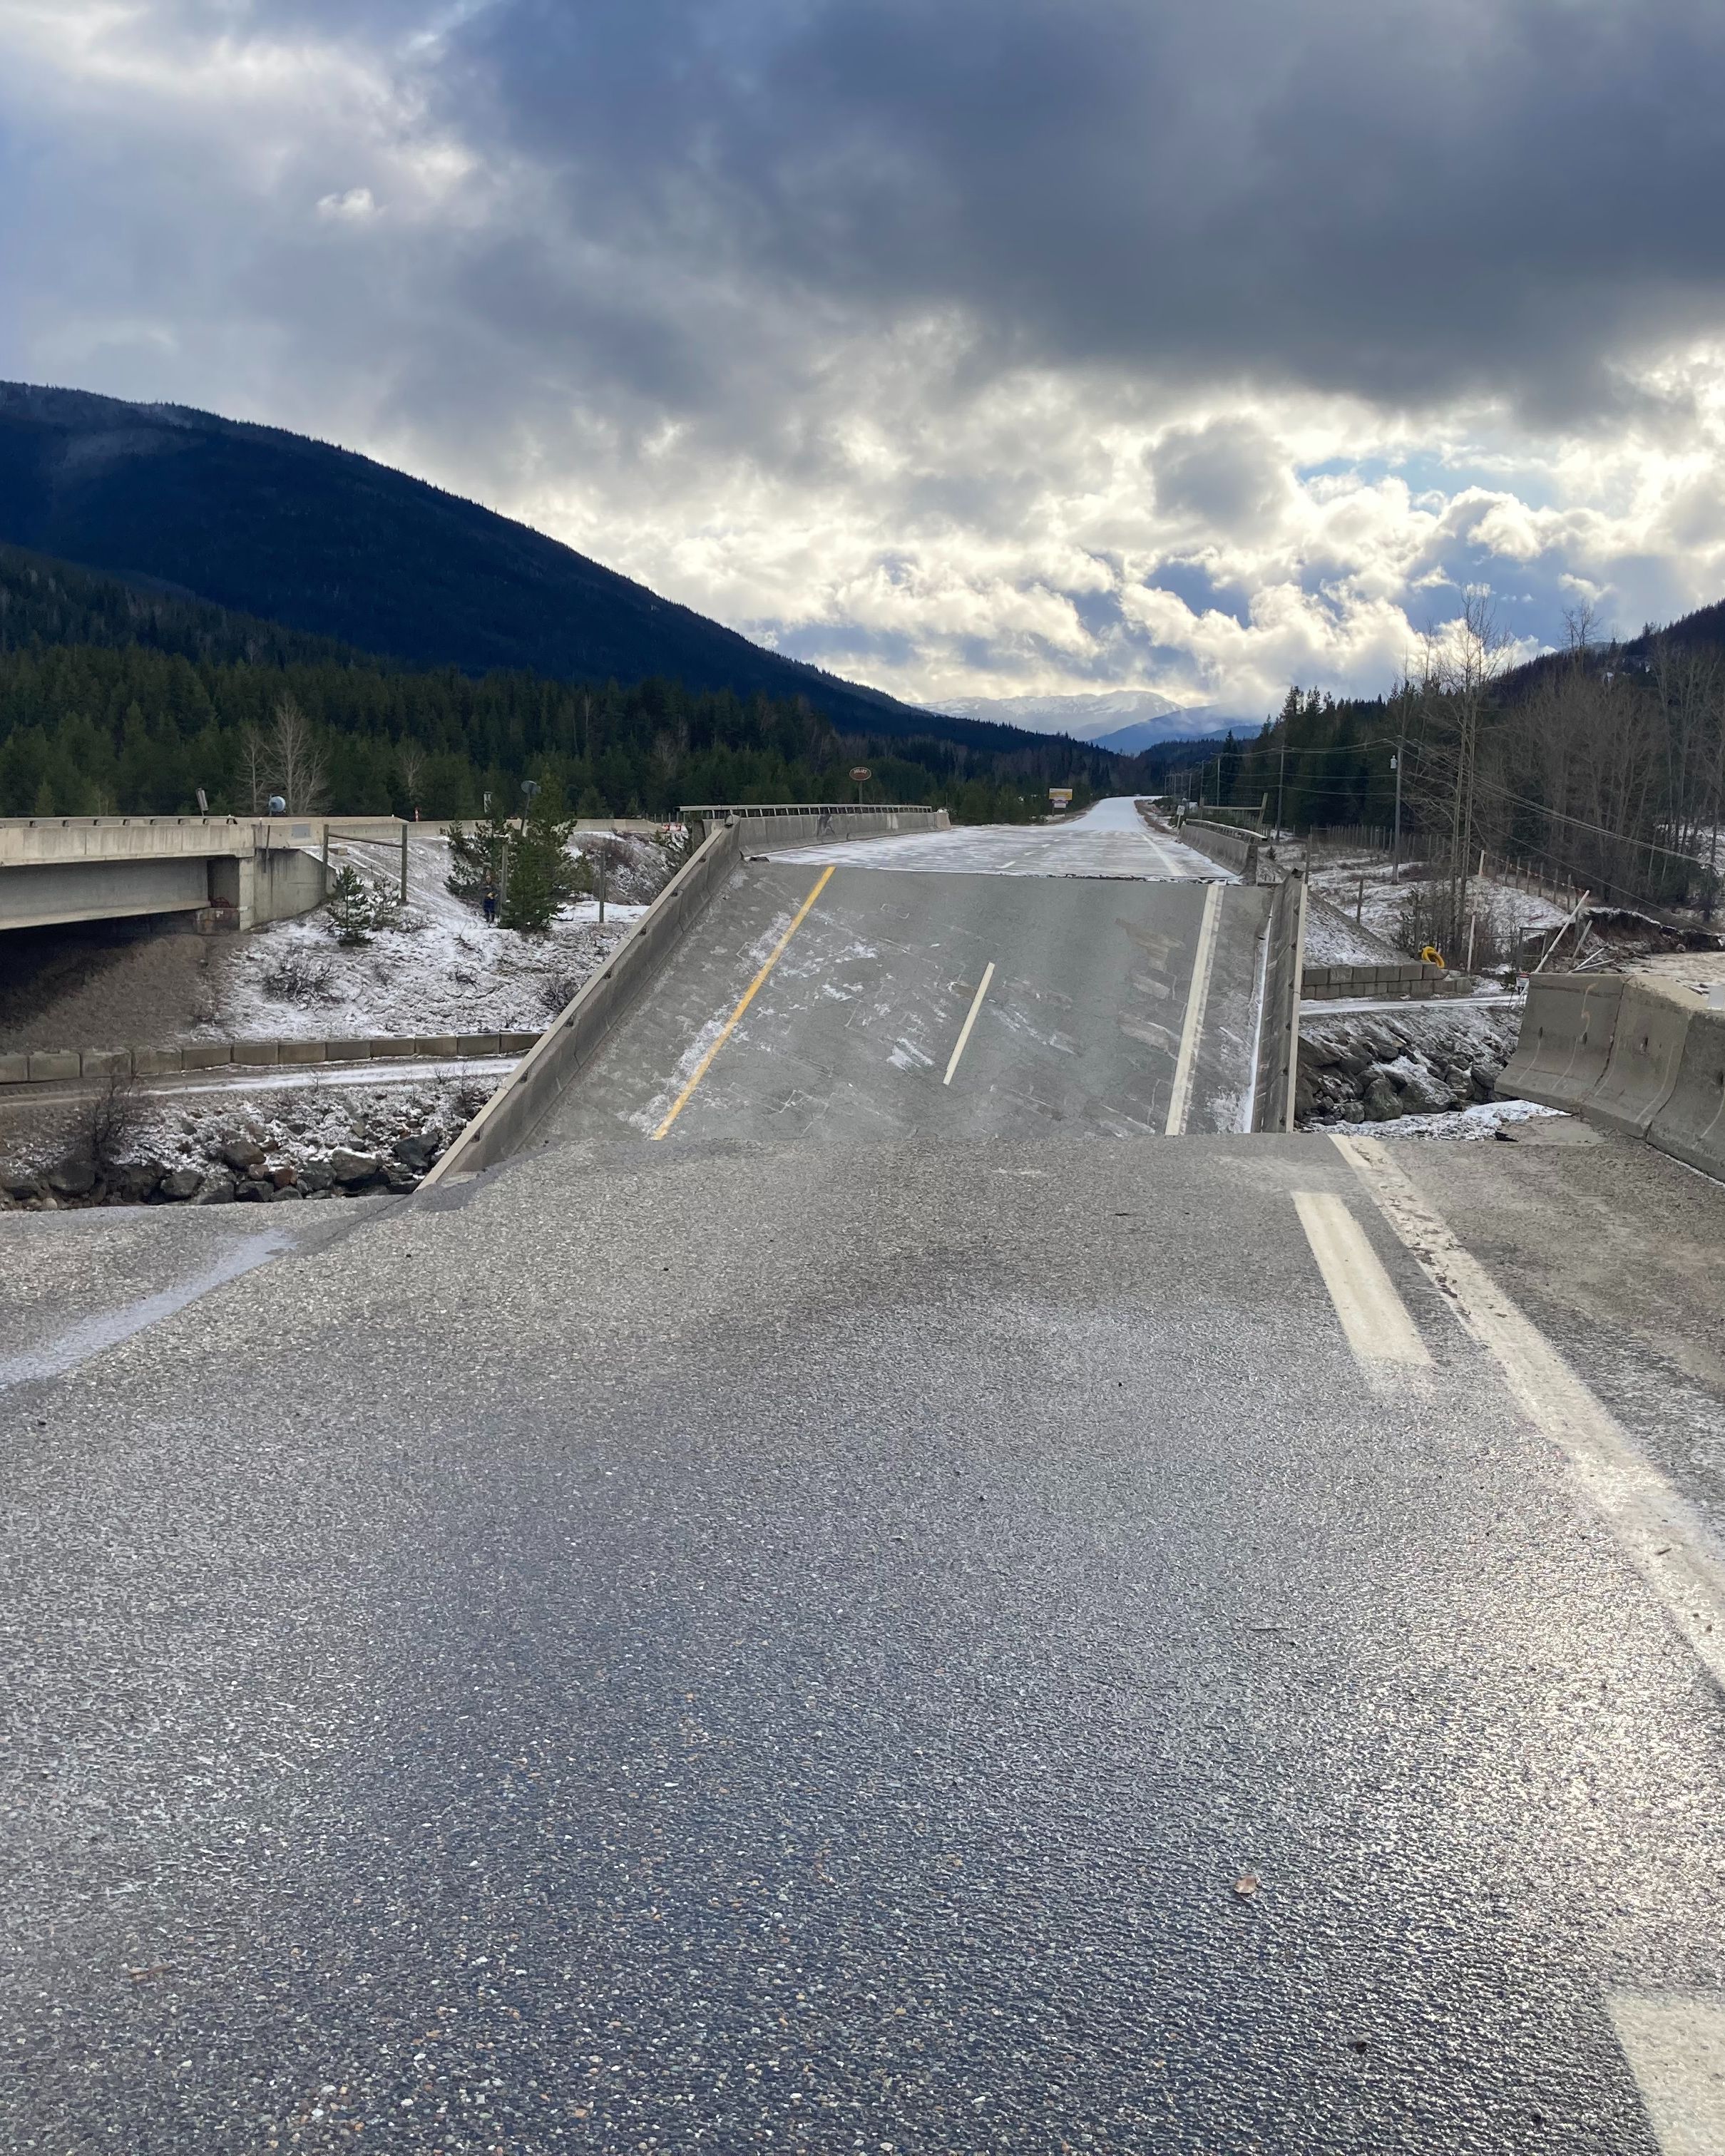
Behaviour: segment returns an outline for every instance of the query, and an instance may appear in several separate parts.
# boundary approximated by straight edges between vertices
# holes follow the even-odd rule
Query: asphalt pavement
[[[23,2151],[699,2149],[1655,2151],[1615,2015],[1718,1994],[1721,1702],[1709,1675],[1328,1142],[1267,1139],[555,1148],[446,1193],[385,1207],[333,1246],[280,1256],[56,1379],[10,1389],[13,1560],[4,2145]],[[1339,1203],[1375,1251],[1430,1362],[1370,1364],[1348,1346],[1296,1198]]]
[[[1110,1137],[1252,1128],[1260,987],[1269,893],[1248,887],[1145,821],[1131,800],[1121,798],[1060,824],[972,828],[775,851],[747,860],[687,935],[540,1134],[539,1142],[647,1138],[853,1141],[1068,1133]]]
[[[1106,1084],[1058,1122],[1030,1081],[1016,1131],[839,1127],[843,1040],[813,1019],[839,972],[775,988],[822,1104],[763,1127],[724,1059],[756,1052],[740,1019],[660,1144],[614,1117],[467,1181],[353,1208],[273,1254],[240,1248],[254,1224],[157,1212],[0,1217],[0,1276],[31,1281],[29,1309],[3,1330],[7,1897],[0,1905],[0,2147],[30,2156],[377,2150],[477,2156],[784,2149],[1045,2156],[1714,2156],[1725,2143],[1724,1598],[1710,1527],[1725,1488],[1725,1371],[1714,1342],[1725,1190],[1630,1147],[1376,1147],[1305,1137],[1104,1133]],[[896,959],[879,978],[952,1049],[999,1093],[1014,1033],[985,1039],[975,963],[914,974]],[[750,881],[769,928],[827,866],[865,896],[794,933],[852,934],[863,906],[930,912],[921,873],[775,861]],[[1034,981],[1029,924],[992,897],[997,981]],[[176,1291],[141,1319],[70,1339],[62,1305],[136,1317],[159,1247]],[[1109,1055],[1101,960],[1096,990],[1072,980],[1086,1057]],[[1198,885],[1163,886],[1171,939],[1209,900]],[[1135,903],[1138,882],[1045,881]]]
[[[1270,893],[1218,883],[873,869],[846,860],[833,865],[747,862],[688,932],[627,1018],[573,1085],[543,1135],[550,1142],[599,1137],[879,1139],[916,1136],[963,1137],[1076,1130],[1110,1138],[1167,1131],[1189,1030],[1178,1121],[1190,1131],[1245,1131],[1251,1122],[1260,954]]]

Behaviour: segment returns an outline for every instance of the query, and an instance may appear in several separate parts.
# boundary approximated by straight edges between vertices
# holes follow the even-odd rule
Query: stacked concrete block
[[[536,1031],[487,1034],[380,1037],[315,1040],[234,1040],[190,1042],[177,1047],[13,1052],[0,1055],[0,1086],[96,1079],[119,1080],[160,1076],[234,1066],[257,1068],[395,1060],[459,1060],[524,1055],[541,1037]]]
[[[1302,973],[1302,998],[1310,1001],[1356,999],[1385,1000],[1420,999],[1450,991],[1452,983],[1465,983],[1466,977],[1458,976],[1433,964],[1414,960],[1379,964],[1307,966]]]

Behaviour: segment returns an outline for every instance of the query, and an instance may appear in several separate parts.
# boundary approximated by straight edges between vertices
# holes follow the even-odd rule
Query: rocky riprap
[[[1515,1045],[1520,1023],[1518,1011],[1436,1010],[1423,1005],[1421,1017],[1405,1020],[1373,1014],[1307,1021],[1302,1029],[1295,1117],[1301,1125],[1378,1123],[1404,1116],[1453,1111],[1491,1101]]]
[[[107,1205],[301,1201],[410,1192],[416,1188],[444,1147],[432,1137],[410,1134],[395,1139],[385,1152],[363,1152],[338,1147],[320,1156],[272,1160],[264,1147],[246,1138],[228,1141],[208,1166],[177,1165],[150,1157],[99,1168],[88,1161],[71,1160],[47,1169],[8,1171],[0,1184],[0,1205],[41,1210]]]

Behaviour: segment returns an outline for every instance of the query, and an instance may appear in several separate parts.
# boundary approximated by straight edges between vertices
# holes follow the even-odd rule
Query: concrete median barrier
[[[631,927],[603,968],[590,978],[460,1135],[426,1179],[424,1188],[493,1166],[528,1142],[682,937],[728,879],[755,834],[732,822],[711,829],[690,860]]]
[[[1725,1012],[1704,1007],[1690,1012],[1675,1081],[1650,1122],[1645,1136],[1656,1148],[1714,1178],[1725,1180]]]
[[[1557,975],[1532,980],[1520,1045],[1498,1084],[1499,1093],[1567,1110],[1615,1134],[1637,1138],[1703,1173],[1725,1181],[1725,1011],[1711,1009],[1692,990],[1671,983],[1621,977]]]
[[[1671,1096],[1677,1075],[1689,1024],[1698,1008],[1693,991],[1651,981],[1630,980],[1625,982],[1604,1072],[1585,1100],[1587,1119],[1619,1134],[1644,1138]]]
[[[1625,980],[1621,975],[1545,975],[1532,980],[1518,1045],[1496,1088],[1500,1094],[1579,1113],[1605,1074]]]

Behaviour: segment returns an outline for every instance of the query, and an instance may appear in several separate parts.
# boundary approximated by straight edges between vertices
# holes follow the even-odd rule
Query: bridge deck
[[[1168,1127],[1183,1043],[1190,1038],[1185,1127],[1222,1132],[1250,1127],[1259,947],[1270,894],[1235,886],[989,874],[895,872],[851,865],[748,862],[576,1084],[545,1135],[557,1138],[655,1134],[675,1110],[672,1139],[1029,1136],[1048,1129],[1111,1137],[1163,1133]],[[702,1062],[810,896],[814,902],[710,1063]],[[1194,998],[1194,957],[1206,954],[1202,996]],[[975,1004],[974,1016],[949,1081],[947,1072]]]

